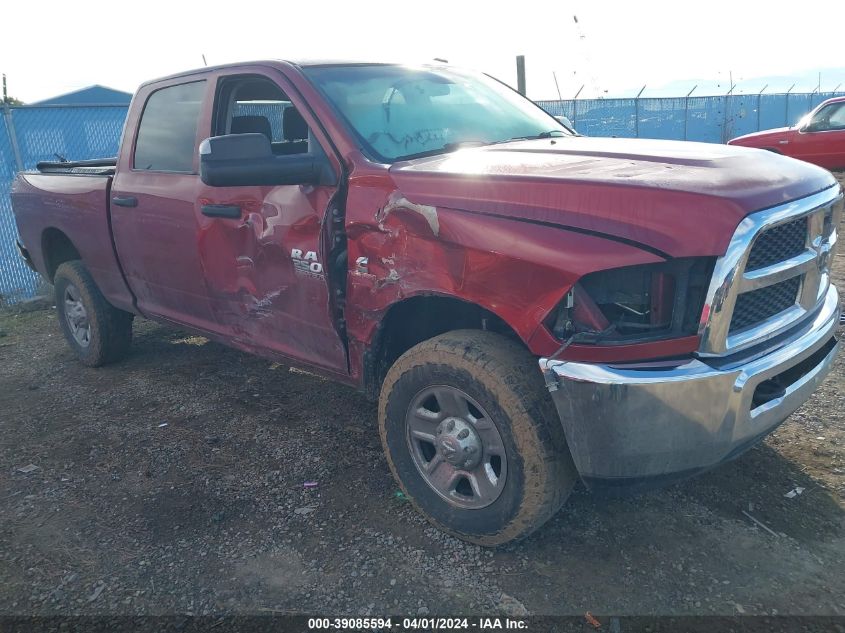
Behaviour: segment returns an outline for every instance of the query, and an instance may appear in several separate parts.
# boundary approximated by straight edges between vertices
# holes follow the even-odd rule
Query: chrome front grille
[[[774,227],[760,234],[754,242],[745,269],[747,271],[757,270],[773,264],[787,260],[798,255],[805,250],[808,231],[808,224],[806,216]]]
[[[801,276],[796,276],[785,281],[739,295],[736,301],[735,307],[729,330],[730,334],[758,324],[771,318],[795,305],[801,283]]]
[[[830,285],[829,268],[836,246],[838,224],[842,214],[843,198],[840,188],[836,187],[809,197],[750,215],[739,224],[725,255],[717,260],[700,323],[699,332],[701,339],[700,356],[721,356],[747,348],[776,336],[816,310]]]

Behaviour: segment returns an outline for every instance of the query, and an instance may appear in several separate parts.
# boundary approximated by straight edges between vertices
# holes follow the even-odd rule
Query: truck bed
[[[67,240],[83,259],[101,291],[117,308],[132,309],[132,299],[124,280],[113,249],[110,228],[109,205],[112,177],[110,173],[97,173],[93,170],[108,171],[110,166],[73,163],[57,163],[63,170],[51,170],[53,164],[49,162],[44,172],[40,163],[38,171],[19,173],[13,184],[11,196],[21,240],[29,251],[33,264],[46,279],[51,280],[56,266],[45,256],[45,252],[56,252],[56,240]]]

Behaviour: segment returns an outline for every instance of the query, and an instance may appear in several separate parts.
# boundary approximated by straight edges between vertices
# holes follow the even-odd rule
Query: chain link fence
[[[550,114],[566,116],[579,133],[590,136],[664,139],[723,143],[732,138],[756,131],[792,125],[821,102],[831,97],[845,94],[845,92],[828,93],[758,94],[754,95],[740,94],[717,96],[660,98],[598,99],[543,101],[536,102]]]
[[[77,160],[109,157],[117,154],[119,141],[127,111],[127,106],[0,106],[0,305],[17,302],[34,295],[39,284],[38,275],[32,272],[18,256],[15,243],[18,236],[9,196],[11,185],[17,171],[34,169],[38,161]]]
[[[742,95],[700,97],[539,101],[539,105],[552,114],[567,116],[579,132],[588,136],[629,137],[701,141],[718,143],[749,132],[794,124],[808,111],[835,93]],[[17,233],[9,197],[11,185],[17,170],[34,169],[37,162],[47,160],[80,160],[115,156],[127,111],[127,106],[0,106],[0,257],[0,304],[16,302],[34,295],[39,282],[38,276],[27,268],[17,255],[15,244]]]

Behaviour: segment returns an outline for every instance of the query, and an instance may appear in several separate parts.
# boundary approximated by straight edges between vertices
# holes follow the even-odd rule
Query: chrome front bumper
[[[743,361],[696,359],[672,363],[651,363],[603,365],[540,359],[540,365],[556,405],[576,467],[587,486],[604,487],[657,483],[692,475],[735,457],[774,429],[806,401],[829,372],[840,346],[834,337],[839,315],[838,293],[831,285],[817,314],[778,344],[776,349]]]

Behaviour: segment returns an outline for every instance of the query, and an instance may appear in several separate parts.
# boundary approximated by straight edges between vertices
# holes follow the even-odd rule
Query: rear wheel
[[[82,262],[76,260],[60,264],[54,278],[55,299],[60,325],[67,341],[83,364],[93,367],[116,361],[125,355],[131,343],[133,315],[113,307],[105,299]]]
[[[554,406],[545,387],[535,358],[515,342],[491,332],[469,330],[449,332],[419,344],[400,357],[389,371],[382,389],[378,415],[383,446],[393,473],[405,493],[428,520],[441,529],[467,541],[492,546],[524,537],[534,531],[556,512],[568,496],[577,478]]]

